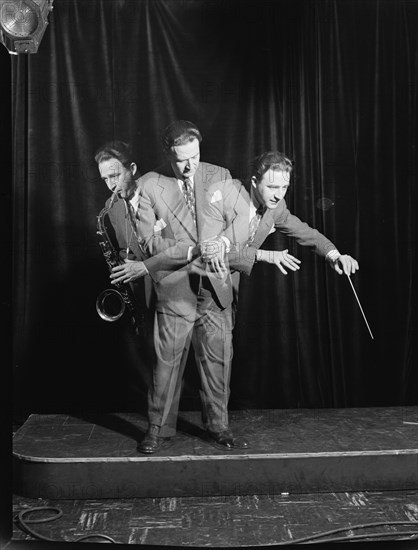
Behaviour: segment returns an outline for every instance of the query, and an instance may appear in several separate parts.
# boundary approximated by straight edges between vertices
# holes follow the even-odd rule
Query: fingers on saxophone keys
[[[129,278],[124,277],[120,277],[120,278],[112,280],[111,283],[112,285],[116,285],[120,283],[127,283],[131,281],[131,280],[130,276]]]

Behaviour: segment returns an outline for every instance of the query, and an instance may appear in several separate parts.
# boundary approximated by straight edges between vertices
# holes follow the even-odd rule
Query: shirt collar
[[[256,211],[260,206],[262,206],[258,199],[257,198],[253,187],[252,185],[250,191],[251,201],[255,207]]]
[[[129,201],[135,212],[138,210],[140,198],[140,191],[139,187],[137,187],[132,197]]]
[[[194,176],[185,179],[189,179],[191,183],[191,186],[194,187]],[[183,179],[177,179],[178,182],[180,186],[182,186],[185,180]]]

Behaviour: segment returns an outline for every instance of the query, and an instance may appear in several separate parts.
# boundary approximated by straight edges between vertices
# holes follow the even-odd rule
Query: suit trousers
[[[232,338],[233,320],[231,307],[221,308],[208,284],[201,284],[198,289],[195,319],[191,321],[180,316],[156,310],[154,325],[154,340],[156,355],[156,362],[153,372],[153,379],[148,398],[149,423],[161,426],[160,435],[167,438],[175,435],[182,384],[182,380],[189,350],[192,343],[201,382],[202,417],[205,428],[215,431],[220,431],[228,428],[228,410],[230,375],[232,356]]]

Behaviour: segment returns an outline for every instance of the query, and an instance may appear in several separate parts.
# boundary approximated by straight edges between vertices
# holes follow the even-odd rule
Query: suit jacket
[[[148,259],[145,252],[141,248],[131,224],[131,220],[127,216],[124,200],[117,198],[108,213],[111,228],[108,227],[108,233],[113,245],[118,253],[121,260],[144,261],[149,273],[159,269],[158,259]],[[150,308],[153,302],[153,285],[150,276],[146,275],[144,278],[129,283],[137,299],[139,307],[145,307]],[[106,200],[106,207],[108,206],[111,199]],[[128,246],[130,252],[126,254]]]
[[[195,226],[191,213],[179,188],[178,182],[169,164],[163,166],[142,176],[138,183],[141,195],[137,223],[139,233],[143,237],[142,246],[150,257],[155,257],[161,254],[165,255],[165,263],[157,273],[151,273],[157,298],[156,307],[158,311],[169,313],[194,320],[196,310],[198,286],[202,276],[213,291],[222,307],[227,307],[232,301],[232,290],[230,276],[221,278],[209,271],[206,264],[199,259],[196,247],[209,231],[204,213],[210,187],[215,184],[221,187],[232,183],[229,171],[216,165],[200,162],[194,177],[194,189],[197,221]],[[192,261],[188,261],[188,253],[192,250]]]
[[[212,220],[211,230],[219,235],[224,234],[231,241],[231,249],[227,257],[230,268],[250,275],[257,251],[272,230],[276,229],[289,236],[295,238],[299,245],[312,247],[317,254],[324,256],[337,247],[321,233],[290,213],[284,199],[280,201],[275,209],[266,209],[261,219],[252,243],[248,243],[250,208],[250,195],[240,181],[234,179],[231,185],[227,187],[227,194],[214,184],[209,191],[210,197],[206,204],[204,214],[206,218]]]
[[[116,242],[112,242],[119,253],[122,260],[126,257],[131,260],[138,261],[144,261],[147,257],[140,247],[132,226],[131,221],[127,216],[125,204],[124,200],[117,197],[111,209],[109,210],[108,215],[113,229]],[[126,250],[129,245],[130,254],[126,255]],[[106,200],[106,206],[107,208],[111,199]]]

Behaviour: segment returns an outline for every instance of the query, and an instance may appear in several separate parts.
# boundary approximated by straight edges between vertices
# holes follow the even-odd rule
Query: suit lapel
[[[114,221],[114,223],[119,227],[117,228],[122,228],[124,225],[125,216],[126,214],[123,200],[118,197],[108,214],[109,214],[109,218]]]
[[[204,219],[203,213],[208,189],[208,184],[202,176],[204,166],[201,162],[194,176],[194,188],[196,208],[197,229],[197,233],[199,237],[202,232],[203,227]]]
[[[171,168],[166,166],[164,173],[159,175],[158,184],[160,191],[161,200],[165,203],[167,207],[178,220],[187,232],[196,240],[197,238],[197,232],[192,215],[179,188],[177,179],[173,174]]]
[[[250,216],[250,196],[243,185],[238,197],[232,209],[231,218],[227,223],[234,228],[235,234],[235,242],[244,242],[248,239]]]
[[[255,235],[253,243],[258,247],[261,246],[264,241],[268,235],[271,229],[274,224],[274,214],[272,209],[266,209],[261,219]]]
[[[143,259],[145,254],[141,250],[137,241],[136,234],[131,227],[131,220],[127,219],[127,215],[124,200],[119,198],[114,203],[111,209],[108,213],[109,218],[116,235],[116,242],[112,243],[117,247],[119,251],[124,251],[129,247],[130,251],[134,254],[136,258]]]

